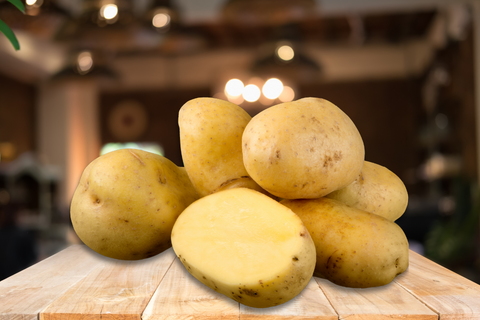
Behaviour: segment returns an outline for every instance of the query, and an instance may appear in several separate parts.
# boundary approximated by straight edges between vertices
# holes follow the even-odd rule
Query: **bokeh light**
[[[118,7],[114,4],[107,4],[103,6],[102,6],[100,10],[100,14],[104,19],[109,20],[113,19],[117,16],[118,12]]]
[[[258,100],[260,98],[261,92],[258,86],[257,86],[253,84],[246,85],[243,91],[243,97],[246,101],[250,102],[254,102]]]
[[[283,90],[283,84],[280,80],[275,78],[271,78],[266,81],[262,89],[262,91],[265,97],[269,99],[275,99],[280,96]]]
[[[92,55],[89,51],[84,51],[79,54],[77,58],[77,67],[78,71],[82,74],[89,72],[93,65],[93,60]]]
[[[227,96],[228,97],[236,97],[242,95],[244,89],[244,85],[242,81],[238,79],[230,79],[226,84],[225,89],[225,93]]]
[[[295,93],[293,89],[292,88],[288,86],[284,86],[283,89],[283,90],[279,97],[278,97],[280,101],[285,102],[293,101],[295,97]]]
[[[281,60],[288,61],[292,60],[294,56],[294,51],[292,47],[288,45],[281,45],[276,51],[277,55]]]
[[[154,27],[159,28],[163,28],[169,25],[171,20],[170,14],[162,12],[157,14],[156,13],[152,20],[152,23]]]

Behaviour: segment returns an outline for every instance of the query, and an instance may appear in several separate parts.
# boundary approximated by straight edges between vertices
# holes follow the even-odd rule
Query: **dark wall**
[[[444,67],[449,72],[449,80],[446,85],[439,89],[439,103],[437,109],[448,116],[451,126],[451,133],[449,138],[441,146],[443,152],[447,153],[460,155],[462,159],[463,171],[464,175],[472,179],[477,179],[477,169],[476,138],[475,134],[476,126],[475,96],[474,53],[473,32],[469,31],[466,41],[453,42],[443,50],[437,54],[434,64]]]
[[[34,86],[20,82],[4,76],[0,74],[0,143],[12,143],[15,149],[15,153],[12,159],[2,158],[2,161],[8,161],[13,159],[24,152],[35,150],[35,105],[36,91]]]

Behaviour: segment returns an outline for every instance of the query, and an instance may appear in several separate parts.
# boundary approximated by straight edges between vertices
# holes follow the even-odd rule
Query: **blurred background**
[[[190,99],[209,96],[233,101],[253,115],[274,104],[310,96],[328,99],[346,112],[357,126],[364,140],[367,160],[386,166],[404,181],[410,196],[408,209],[397,222],[404,230],[413,250],[480,284],[479,192],[480,156],[480,1],[474,0],[183,0],[25,0],[25,15],[8,1],[0,1],[0,19],[12,28],[20,43],[20,50],[15,50],[7,38],[0,34],[0,280],[69,246],[80,242],[71,228],[68,205],[85,165],[101,154],[118,148],[135,147],[161,154],[182,166],[177,119],[179,109]]]

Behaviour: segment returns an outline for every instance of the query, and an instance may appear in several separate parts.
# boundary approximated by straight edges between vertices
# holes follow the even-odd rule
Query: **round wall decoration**
[[[108,128],[113,136],[120,141],[134,141],[137,139],[146,131],[148,123],[148,117],[145,108],[138,102],[134,100],[126,100],[117,104],[108,116]]]

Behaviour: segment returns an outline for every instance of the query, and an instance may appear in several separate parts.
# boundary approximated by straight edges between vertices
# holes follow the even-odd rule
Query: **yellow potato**
[[[190,181],[184,168],[178,167],[167,158],[140,150],[125,149],[111,152],[97,158],[86,167],[82,175],[71,202],[71,219],[75,232],[84,243],[92,249],[107,257],[126,260],[137,260],[153,256],[163,251],[171,246],[170,238],[173,225],[179,215],[189,204],[198,199],[198,195]]]
[[[361,171],[365,154],[363,141],[356,127],[349,117],[340,109],[329,101],[317,98],[304,98],[299,100],[276,105],[264,110],[252,118],[246,127],[243,136],[243,158],[246,170],[252,178],[264,189],[274,195],[284,199],[318,198],[346,186],[355,180]]]
[[[178,120],[180,131],[180,144],[183,161],[189,177],[201,197],[218,191],[236,187],[247,187],[266,193],[257,183],[250,178],[243,163],[242,147],[241,142],[244,129],[251,117],[244,109],[228,101],[214,98],[196,98],[185,103],[180,110]]]
[[[235,188],[208,195],[191,204],[178,218],[172,231],[172,246],[179,259],[190,273],[201,282],[220,293],[247,306],[262,308],[278,305],[286,302],[298,295],[307,285],[313,274],[315,263],[315,246],[307,230],[300,219],[289,209],[262,193],[246,188]]]
[[[365,160],[362,171],[355,181],[349,185],[341,189],[328,194],[326,197],[338,200],[350,206],[372,213],[382,216],[392,221],[396,220],[404,214],[408,204],[408,193],[404,184],[400,178],[387,168]]]
[[[409,264],[409,248],[408,241],[402,229],[395,223],[380,216],[347,206],[336,200],[325,198],[318,199],[298,200],[282,200],[281,203],[291,209],[300,217],[307,228],[315,244],[317,257],[315,275],[323,277],[338,285],[349,287],[362,288],[382,286],[388,284],[398,275],[405,271]]]

